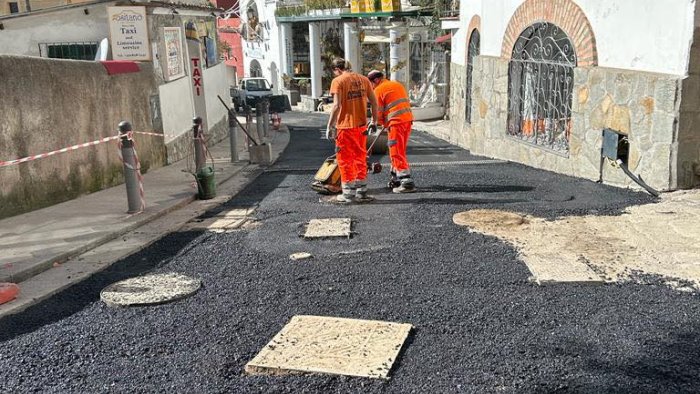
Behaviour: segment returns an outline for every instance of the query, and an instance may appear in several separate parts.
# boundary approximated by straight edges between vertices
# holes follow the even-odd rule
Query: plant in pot
[[[299,79],[297,83],[299,87],[300,91],[300,93],[306,95],[310,95],[310,88],[311,83],[310,79]]]
[[[284,73],[281,78],[282,79],[284,88],[289,90],[290,88],[291,90],[291,81],[293,80],[292,77],[285,73]]]

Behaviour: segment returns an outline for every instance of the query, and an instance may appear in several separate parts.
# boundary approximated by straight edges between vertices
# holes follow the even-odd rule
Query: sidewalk
[[[40,274],[59,267],[70,259],[100,246],[158,219],[167,214],[184,207],[196,200],[197,189],[192,175],[186,171],[188,161],[182,160],[176,163],[144,173],[144,185],[146,208],[144,212],[131,215],[126,213],[127,207],[126,190],[123,184],[56,205],[24,214],[0,220],[0,282],[20,283],[20,294],[16,300],[0,306],[0,317],[11,306],[20,302],[27,295],[21,283]],[[230,150],[228,137],[209,149],[214,160],[217,199],[200,201],[209,206],[223,202],[232,196],[219,192],[219,186],[238,177],[244,177],[243,183],[249,183],[254,177],[249,174],[260,169],[260,165],[248,163],[248,154],[243,133],[239,129],[238,142],[239,162],[230,163]],[[279,131],[270,130],[272,149],[272,161],[276,160],[289,142],[289,132],[283,125]],[[130,254],[155,241],[157,237],[148,243],[136,242],[137,250],[122,250],[119,255]],[[102,258],[103,268],[112,263]],[[189,210],[188,215],[195,215],[200,210]],[[160,228],[160,236],[167,234]]]

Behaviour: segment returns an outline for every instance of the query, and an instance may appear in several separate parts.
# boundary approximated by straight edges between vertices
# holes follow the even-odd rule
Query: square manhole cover
[[[284,328],[246,365],[245,370],[247,374],[261,374],[278,375],[308,373],[322,373],[386,379],[393,364],[412,327],[410,324],[316,316],[294,316]]]
[[[304,238],[345,237],[349,238],[351,234],[351,218],[332,218],[330,219],[312,219],[307,226]]]

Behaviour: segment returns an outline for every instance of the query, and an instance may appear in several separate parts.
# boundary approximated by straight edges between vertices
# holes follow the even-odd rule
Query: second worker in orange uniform
[[[337,129],[336,144],[336,155],[340,171],[342,192],[337,198],[337,202],[345,203],[369,201],[373,199],[367,193],[367,165],[366,161],[367,151],[366,143],[367,139],[367,130],[376,128],[375,120],[377,116],[377,103],[369,80],[365,77],[352,71],[350,63],[342,59],[338,58],[333,60],[332,66],[335,77],[331,83],[330,92],[333,96],[333,104],[327,127],[327,138],[333,138],[333,129]],[[372,122],[368,129],[367,120],[367,106],[369,102],[372,113]]]
[[[381,71],[373,70],[367,76],[372,84],[378,107],[378,123],[388,129],[388,145],[391,162],[391,178],[388,185],[394,193],[408,193],[416,191],[406,153],[407,146],[412,127],[413,119],[409,97],[403,85],[399,82],[385,79]]]

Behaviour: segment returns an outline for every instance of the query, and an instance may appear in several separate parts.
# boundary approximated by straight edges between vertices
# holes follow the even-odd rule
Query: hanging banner
[[[135,61],[150,60],[151,56],[149,42],[148,31],[145,7],[107,7],[107,11],[110,31],[110,40],[113,57],[114,60],[131,60]]]
[[[183,52],[182,31],[180,27],[164,27],[163,31],[165,50],[165,56],[164,79],[167,81],[171,81],[183,77],[185,74],[185,67],[183,59]]]

